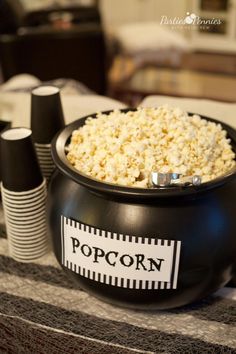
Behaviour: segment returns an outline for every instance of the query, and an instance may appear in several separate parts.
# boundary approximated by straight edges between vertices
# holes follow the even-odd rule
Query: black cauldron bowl
[[[80,287],[103,300],[118,305],[132,308],[147,309],[169,309],[185,305],[198,300],[212,293],[230,281],[235,273],[236,261],[236,169],[231,170],[227,174],[209,182],[196,186],[147,189],[125,187],[101,182],[80,173],[71,166],[66,157],[65,147],[69,142],[72,132],[79,127],[83,126],[87,116],[70,124],[56,135],[52,143],[52,156],[57,168],[51,180],[48,193],[47,212],[49,229],[53,243],[54,252],[58,261],[68,275],[75,280]],[[108,243],[109,234],[134,236],[129,242],[140,240],[140,254],[145,247],[142,243],[150,243],[155,250],[158,245],[174,243],[170,283],[161,281],[153,282],[144,281],[140,287],[136,284],[124,282],[119,278],[127,276],[121,275],[119,268],[112,281],[104,280],[104,276],[91,278],[89,273],[73,268],[73,264],[65,263],[64,256],[65,252],[65,237],[63,240],[62,220],[63,216],[72,220],[64,221],[69,224],[75,221],[87,225],[87,230],[99,233],[103,229],[107,238],[103,239],[104,248]],[[228,125],[221,123],[230,138],[234,151],[236,151],[236,131]],[[176,248],[180,244],[179,264],[176,255]],[[108,266],[114,268],[114,258],[116,254],[112,253],[112,260]],[[127,266],[132,260],[128,254],[125,260]],[[123,254],[129,253],[123,242]],[[216,120],[202,116],[202,118],[218,123]],[[84,248],[87,257],[91,250]],[[140,263],[135,272],[143,267]],[[84,257],[80,252],[78,260]]]

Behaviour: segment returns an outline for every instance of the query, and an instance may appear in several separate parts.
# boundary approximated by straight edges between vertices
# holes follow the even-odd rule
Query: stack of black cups
[[[55,134],[61,129],[65,126],[64,118],[60,96],[60,91],[57,87],[51,86],[40,86],[32,91],[31,100],[31,127],[35,146],[39,162],[42,173],[48,182],[55,168],[51,155],[51,142]]]
[[[48,250],[48,246],[45,203],[46,203],[46,182],[41,173],[36,154],[32,140],[32,130],[25,128],[13,128],[4,131],[1,135],[0,143],[1,145],[1,156],[2,178],[1,186],[3,207],[4,211],[10,254],[13,258],[19,261],[28,262],[33,260],[45,254]]]
[[[0,134],[4,132],[6,130],[10,128],[11,128],[11,122],[5,121],[0,121]],[[1,165],[0,167],[0,182],[1,180]]]

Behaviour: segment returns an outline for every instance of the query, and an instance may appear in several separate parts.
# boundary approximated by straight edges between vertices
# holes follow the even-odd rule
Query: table
[[[80,289],[66,277],[60,268],[51,252],[35,262],[27,264],[17,262],[8,256],[7,239],[0,237],[0,244],[0,353],[49,353],[53,354],[68,353],[84,353],[88,354],[99,353],[128,353],[220,353],[236,353],[236,289],[230,288],[225,288],[200,302],[184,308],[167,311],[156,311],[148,312],[123,309],[104,303]]]
[[[2,230],[0,234],[0,353],[38,354],[36,353],[65,354],[77,353],[86,354],[121,354],[144,353],[186,354],[195,353],[203,354],[236,353],[236,288],[224,288],[200,302],[178,309],[167,311],[138,311],[119,308],[103,302],[83,291],[68,279],[60,267],[51,251],[41,258],[31,263],[18,263],[9,256],[6,236]],[[148,98],[143,102],[143,106],[156,105],[168,102],[189,109],[221,118],[232,125],[236,125],[234,104],[224,104],[207,101],[174,99],[169,97],[154,96]],[[4,221],[0,207],[0,229],[4,230]]]

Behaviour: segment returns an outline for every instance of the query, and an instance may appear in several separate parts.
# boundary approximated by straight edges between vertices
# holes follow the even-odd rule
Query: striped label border
[[[114,286],[133,289],[176,289],[177,285],[181,245],[181,241],[175,240],[170,240],[154,238],[126,235],[96,228],[63,216],[62,214],[61,219],[61,257],[63,265],[72,271],[80,275],[89,279],[109,285]],[[170,274],[169,281],[134,279],[132,277],[120,276],[117,272],[116,276],[107,274],[104,272],[94,270],[81,263],[79,258],[75,261],[68,252],[66,245],[71,235],[76,233],[79,235],[81,231],[87,235],[89,241],[89,237],[103,239],[104,243],[106,238],[108,240],[122,241],[127,243],[126,246],[130,243],[138,245],[142,251],[142,245],[145,245],[154,246],[158,249],[159,248],[172,250]]]

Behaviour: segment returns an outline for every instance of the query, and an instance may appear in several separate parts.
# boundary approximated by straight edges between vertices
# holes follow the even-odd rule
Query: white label
[[[95,228],[62,216],[61,223],[62,259],[62,264],[71,270],[87,278],[107,284],[122,287],[136,289],[175,289],[177,285],[181,241],[123,235]]]

